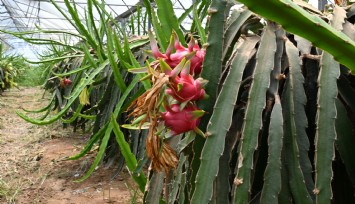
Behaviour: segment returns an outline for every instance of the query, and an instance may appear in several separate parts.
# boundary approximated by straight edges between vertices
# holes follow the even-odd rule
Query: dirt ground
[[[15,89],[4,92],[0,98],[0,203],[46,203],[50,204],[103,203],[137,203],[136,197],[139,197],[138,193],[127,172],[120,173],[118,176],[114,177],[116,169],[112,168],[107,169],[100,166],[96,169],[90,178],[81,183],[73,182],[78,179],[87,171],[97,151],[93,149],[90,154],[76,161],[67,160],[63,158],[79,153],[90,136],[82,133],[73,133],[71,128],[62,129],[60,122],[46,126],[39,126],[26,122],[16,115],[15,111],[24,108],[32,110],[45,106],[48,101],[47,95],[42,99],[43,90],[39,88],[21,88],[21,90]]]

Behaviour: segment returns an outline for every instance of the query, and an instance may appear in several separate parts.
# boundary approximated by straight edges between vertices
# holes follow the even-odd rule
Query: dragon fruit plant
[[[67,86],[71,85],[72,81],[68,78],[64,78],[60,80],[60,87],[63,88],[67,87]]]
[[[204,86],[207,82],[198,76],[202,70],[202,64],[205,54],[205,50],[200,48],[192,36],[187,48],[181,45],[175,32],[173,32],[170,39],[170,43],[165,53],[160,53],[156,40],[151,32],[150,37],[152,51],[150,54],[156,60],[149,63],[147,71],[152,83],[152,88],[148,90],[133,102],[130,107],[132,111],[130,115],[134,118],[135,121],[139,120],[140,128],[145,122],[149,122],[149,130],[146,143],[147,155],[152,161],[152,168],[157,171],[163,171],[167,172],[171,169],[176,167],[178,160],[176,153],[169,145],[166,139],[186,132],[193,131],[203,135],[202,131],[198,127],[201,118],[205,112],[197,107],[196,101],[203,100],[206,96]]]

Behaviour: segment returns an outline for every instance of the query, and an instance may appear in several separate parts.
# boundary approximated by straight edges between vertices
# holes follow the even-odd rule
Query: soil
[[[128,173],[123,171],[117,175],[114,168],[107,168],[99,165],[92,175],[86,180],[82,182],[75,182],[75,180],[81,178],[87,171],[96,155],[97,148],[93,148],[89,154],[82,158],[74,161],[65,159],[80,152],[88,140],[90,135],[82,133],[73,133],[71,128],[63,129],[60,122],[44,126],[38,126],[27,122],[20,118],[15,112],[23,108],[31,110],[38,109],[45,106],[48,101],[48,95],[43,95],[44,91],[38,87],[30,88],[13,89],[5,92],[0,95],[0,203],[46,203],[50,204],[103,203],[133,203],[137,202],[136,198],[140,196]]]

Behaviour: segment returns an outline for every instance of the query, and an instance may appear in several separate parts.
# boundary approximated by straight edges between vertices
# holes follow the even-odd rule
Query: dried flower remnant
[[[155,82],[152,87],[139,97],[130,105],[128,109],[130,109],[134,108],[132,112],[131,112],[129,116],[133,116],[133,118],[137,118],[145,114],[147,115],[140,121],[140,126],[149,119],[149,121],[154,121],[158,119],[156,117],[159,107],[158,101],[161,95],[164,85],[166,85],[169,81],[169,77],[163,73],[161,73],[155,78]]]
[[[175,151],[173,150],[167,142],[163,141],[162,141],[160,137],[156,135],[158,123],[158,121],[151,121],[151,122],[148,134],[146,141],[146,149],[148,158],[150,158],[152,162],[152,166],[153,170],[158,171],[162,171],[164,170],[167,174],[171,168],[172,169],[176,168],[178,162],[178,158]]]

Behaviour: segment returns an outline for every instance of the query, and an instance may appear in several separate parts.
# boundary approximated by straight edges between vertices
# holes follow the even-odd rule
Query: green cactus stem
[[[318,83],[319,84],[318,99],[318,109],[316,121],[317,125],[315,143],[316,148],[315,155],[315,187],[314,192],[316,196],[317,203],[328,204],[326,203],[331,203],[332,194],[331,187],[331,181],[333,176],[332,167],[332,161],[335,157],[334,144],[336,137],[335,125],[336,111],[335,102],[338,92],[336,88],[337,86],[337,81],[340,71],[339,63],[333,60],[331,54],[324,52],[321,59],[321,66]]]
[[[250,100],[248,101],[245,113],[241,142],[240,151],[238,158],[237,170],[237,174],[234,181],[235,192],[234,193],[234,202],[239,204],[249,203],[249,194],[251,187],[251,171],[254,166],[253,160],[254,156],[254,153],[258,146],[258,138],[259,132],[262,127],[262,114],[265,104],[266,93],[270,82],[270,75],[274,65],[274,59],[276,48],[275,34],[273,29],[271,26],[267,26],[263,33],[258,51],[256,57],[257,62],[256,63],[253,75],[253,82],[250,88],[249,95]]]
[[[213,113],[213,108],[216,101],[217,95],[217,89],[219,80],[222,70],[222,61],[223,41],[224,27],[226,16],[225,12],[227,12],[227,0],[213,0],[209,9],[208,8],[208,13],[210,17],[210,21],[208,26],[208,30],[209,34],[207,44],[206,53],[203,64],[203,69],[201,74],[202,78],[203,78],[209,81],[205,87],[206,91],[210,98],[198,104],[201,109],[209,113]],[[193,150],[194,154],[192,164],[191,163],[192,171],[191,176],[188,180],[195,180],[200,164],[200,156],[205,140],[201,137],[196,137],[193,146]],[[200,125],[202,131],[205,131],[211,115],[207,113],[202,119]],[[191,187],[191,193],[193,193],[195,188],[195,184],[196,183],[192,182]]]
[[[337,84],[337,80],[340,74],[340,65],[332,57],[329,53],[324,51],[321,57],[319,78],[318,79],[318,88],[319,86],[318,94],[316,123],[317,125],[315,139],[315,187],[314,192],[316,196],[316,202],[324,204],[331,203],[332,195],[331,182],[333,177],[332,162],[335,156],[335,152],[334,148],[336,136],[335,120],[337,115],[336,106],[335,104],[338,93]],[[343,29],[342,25],[346,16],[344,11],[340,8],[335,7],[331,23],[334,28],[339,31]]]
[[[301,70],[300,64],[299,51],[290,41],[286,41],[286,51],[289,63],[289,75],[287,79],[282,99],[283,113],[285,122],[284,127],[284,138],[286,165],[288,172],[290,189],[296,204],[310,204],[313,202],[309,193],[306,188],[305,181],[300,162],[300,149],[299,144],[305,146],[310,145],[305,134],[305,130],[307,123],[304,107],[306,98],[303,87],[304,79]],[[301,141],[297,137],[303,138]]]
[[[249,37],[245,41],[238,50],[232,63],[230,71],[224,83],[221,91],[217,99],[216,104],[207,129],[207,138],[201,154],[201,164],[196,177],[196,188],[192,199],[192,203],[199,201],[202,203],[208,203],[212,196],[213,182],[218,172],[219,160],[224,150],[225,138],[231,124],[232,120],[234,106],[237,100],[238,92],[242,79],[243,71],[252,54],[256,44],[259,40],[259,37]]]
[[[269,153],[268,164],[265,170],[264,177],[264,186],[261,194],[260,203],[262,204],[277,203],[278,199],[278,195],[281,189],[281,152],[283,144],[282,145],[283,127],[283,122],[282,109],[279,96],[277,94],[275,97],[275,104],[272,111],[270,120],[269,135],[268,141],[269,147]]]

